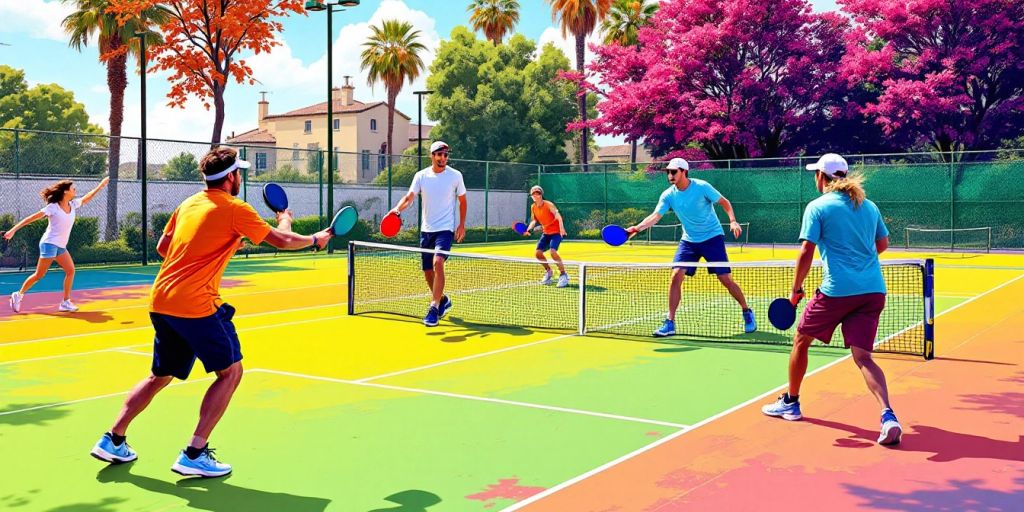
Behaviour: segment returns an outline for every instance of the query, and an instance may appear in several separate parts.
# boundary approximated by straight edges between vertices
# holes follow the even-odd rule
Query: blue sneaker
[[[895,445],[901,443],[902,429],[895,415],[891,409],[885,409],[882,414],[881,419],[881,428],[879,437],[877,441],[879,445]]]
[[[776,402],[763,406],[762,411],[765,415],[782,418],[789,421],[801,420],[802,416],[799,401],[795,401],[791,403],[787,403],[785,399],[787,395],[783,393]]]
[[[674,321],[666,319],[660,328],[653,332],[653,336],[658,337],[666,337],[675,335],[676,333]]]
[[[105,433],[96,444],[90,453],[94,457],[102,461],[114,464],[124,463],[133,461],[137,459],[137,454],[131,448],[126,441],[119,446],[114,444],[110,433]]]
[[[447,295],[443,295],[439,307],[439,318],[444,318],[445,316],[452,307],[452,302]]]
[[[742,313],[744,323],[744,327],[745,333],[751,333],[757,330],[757,326],[754,313],[751,309],[744,309]]]
[[[171,470],[176,473],[185,476],[199,476],[207,478],[220,477],[231,473],[232,468],[229,464],[225,464],[217,461],[214,455],[214,450],[207,447],[203,448],[199,455],[196,459],[190,459],[184,450],[180,452],[178,457],[172,466]]]
[[[428,312],[423,320],[424,325],[430,327],[437,326],[439,321],[439,309],[435,306],[430,306]]]

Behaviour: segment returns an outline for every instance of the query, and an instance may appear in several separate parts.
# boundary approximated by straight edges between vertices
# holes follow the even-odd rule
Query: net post
[[[354,261],[355,253],[355,241],[349,241],[348,248],[348,295],[347,299],[348,307],[347,315],[354,315],[354,304],[355,300],[354,296],[355,286],[355,265]]]
[[[934,259],[929,258],[924,261],[924,265],[922,270],[923,274],[924,314],[924,339],[923,356],[925,360],[929,360],[934,359]]]
[[[586,335],[586,321],[585,316],[586,306],[586,265],[581,263],[578,267],[579,277],[578,276],[579,296],[578,323],[578,335]]]

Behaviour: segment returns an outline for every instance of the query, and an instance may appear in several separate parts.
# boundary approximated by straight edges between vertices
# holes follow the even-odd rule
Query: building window
[[[375,119],[371,119],[370,122],[370,130],[373,131],[377,131],[377,120]]]
[[[333,122],[333,130],[335,131],[339,131],[340,129],[340,119],[334,119]]]
[[[333,150],[334,168],[335,172],[338,172],[340,169],[339,151],[339,147],[335,146]]]
[[[307,119],[304,123],[304,133],[308,134],[313,132],[312,131],[312,121]]]
[[[369,171],[370,167],[370,150],[361,150],[361,167],[363,171]]]
[[[300,153],[299,146],[298,142],[293,144],[292,161],[296,161],[300,160]]]
[[[257,152],[255,155],[255,168],[258,170],[267,170],[267,154],[262,152]]]

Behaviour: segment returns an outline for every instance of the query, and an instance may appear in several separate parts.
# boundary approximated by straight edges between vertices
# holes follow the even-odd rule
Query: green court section
[[[313,380],[254,371],[246,375],[227,415],[211,441],[221,458],[235,466],[235,474],[223,480],[182,480],[168,470],[175,456],[189,437],[205,384],[192,382],[167,389],[132,427],[128,437],[141,456],[134,464],[108,467],[88,456],[88,450],[112,419],[124,397],[119,396],[0,416],[0,437],[7,460],[18,461],[17,470],[6,472],[0,507],[12,510],[198,510],[349,511],[388,510],[487,511],[501,508],[670,433],[674,429],[624,421]]]
[[[711,343],[658,343],[594,337],[574,337],[542,344],[462,363],[457,363],[372,381],[397,386],[437,390],[576,409],[689,425],[726,410],[784,382],[789,353],[786,347],[747,346],[725,347]],[[833,361],[846,352],[814,348],[808,365],[811,370]]]

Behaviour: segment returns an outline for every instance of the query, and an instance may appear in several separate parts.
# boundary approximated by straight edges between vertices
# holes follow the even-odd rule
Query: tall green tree
[[[471,13],[470,21],[474,30],[481,31],[496,46],[500,44],[506,34],[512,32],[519,19],[519,12],[520,6],[518,0],[473,0],[466,10]]]
[[[581,76],[584,72],[585,42],[587,37],[607,15],[611,7],[612,0],[546,0],[551,4],[552,12],[552,19],[558,22],[564,37],[571,33],[575,38],[576,62],[576,70]],[[580,162],[586,171],[588,160],[588,151],[589,129],[586,124],[587,116],[587,97],[581,84],[577,99],[578,103],[579,121],[582,127],[579,146],[580,154]]]
[[[468,187],[483,187],[485,166],[464,160],[486,160],[508,162],[559,164],[567,163],[565,145],[572,136],[565,127],[575,116],[575,84],[556,79],[559,72],[570,69],[569,61],[561,51],[549,43],[538,51],[536,43],[519,34],[498,46],[478,37],[465,26],[453,29],[449,39],[441,42],[427,78],[427,87],[437,92],[427,98],[426,114],[438,123],[431,133],[433,138],[445,140],[453,150],[453,166],[462,170]],[[535,165],[492,165],[489,184],[493,187],[522,189]]]
[[[127,61],[130,53],[138,60],[139,50],[135,33],[144,33],[148,44],[162,41],[161,35],[150,28],[155,24],[163,23],[167,18],[167,12],[161,7],[148,7],[138,16],[126,17],[123,24],[119,24],[117,16],[109,12],[110,4],[109,0],[61,0],[62,4],[71,5],[75,10],[62,21],[62,26],[69,38],[69,46],[81,52],[94,39],[98,47],[98,56],[106,56],[107,85],[110,97],[109,112],[109,125],[111,138],[108,151],[109,176],[112,183],[107,192],[107,240],[115,235],[117,227],[117,184],[120,161],[121,134],[124,112],[124,94],[127,87]]]
[[[617,43],[622,46],[627,47],[639,45],[638,33],[640,28],[649,24],[654,15],[658,10],[658,3],[654,2],[649,3],[645,0],[615,0],[601,25],[604,36],[603,44],[608,45]],[[633,137],[630,141],[631,151],[631,163],[636,163],[638,141]]]
[[[84,105],[74,100],[74,94],[55,84],[40,84],[29,88],[23,71],[4,65],[0,65],[0,128],[46,131],[63,133],[17,132],[17,148],[15,148],[15,133],[11,131],[0,132],[0,171],[42,174],[73,175],[100,173],[101,169],[98,163],[104,160],[102,153],[106,152],[106,138],[94,136],[103,133],[100,127],[89,123],[89,117]],[[18,168],[13,167],[17,160]]]
[[[200,173],[196,157],[192,153],[186,152],[182,152],[170,159],[162,170],[163,178],[170,181],[200,181]]]
[[[397,96],[406,82],[410,84],[421,74],[425,67],[421,54],[427,49],[419,40],[420,31],[414,30],[411,23],[395,20],[383,20],[380,25],[371,26],[372,34],[363,45],[364,50],[361,55],[361,69],[368,72],[368,83],[371,87],[378,83],[383,83],[386,92],[388,113],[387,124],[387,142],[389,165],[394,146],[393,141],[394,113]]]

